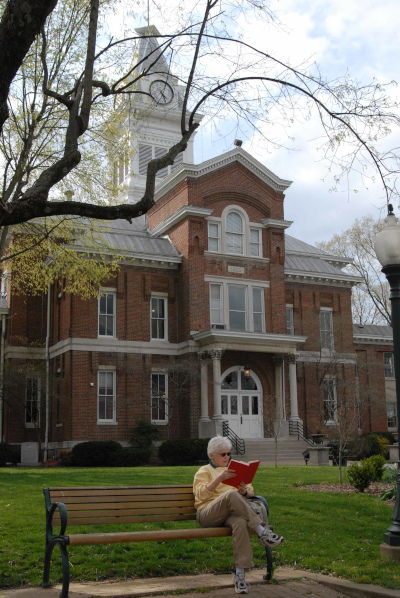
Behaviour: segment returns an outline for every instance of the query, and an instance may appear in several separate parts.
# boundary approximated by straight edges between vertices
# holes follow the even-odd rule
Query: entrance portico
[[[290,420],[299,421],[297,398],[296,359],[296,344],[305,342],[306,337],[292,335],[242,332],[226,330],[208,330],[193,335],[193,339],[199,347],[199,357],[201,361],[201,414],[199,420],[199,437],[208,437],[222,433],[222,422],[227,421],[232,430],[241,438],[264,438],[263,419],[263,400],[264,392],[260,379],[252,369],[252,354],[266,353],[265,370],[270,369],[272,361],[274,369],[274,391],[276,411],[274,417],[282,433],[286,433],[287,422],[284,406],[283,375],[285,356],[289,366]],[[238,352],[238,359],[243,360],[243,352],[247,353],[246,362],[250,369],[250,376],[247,382],[243,380],[245,363],[238,363],[221,374],[221,358],[226,353]],[[212,363],[213,415],[209,414],[208,379],[208,369]],[[230,374],[234,379],[234,389],[227,378]]]

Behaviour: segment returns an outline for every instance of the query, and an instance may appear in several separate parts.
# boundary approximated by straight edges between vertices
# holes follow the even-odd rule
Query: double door
[[[221,411],[224,420],[228,421],[229,427],[241,438],[261,438],[263,435],[261,405],[261,397],[260,393],[238,392],[227,392],[221,391]]]

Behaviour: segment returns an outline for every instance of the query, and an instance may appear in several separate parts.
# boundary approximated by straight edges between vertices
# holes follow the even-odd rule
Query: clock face
[[[164,80],[156,80],[151,83],[150,87],[150,91],[151,95],[156,102],[160,104],[164,104],[164,105],[168,104],[172,101],[174,94],[172,87]]]

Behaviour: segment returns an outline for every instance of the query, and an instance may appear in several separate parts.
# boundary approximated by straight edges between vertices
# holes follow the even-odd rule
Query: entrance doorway
[[[252,371],[246,377],[242,366],[236,366],[223,373],[221,387],[221,411],[223,419],[227,421],[230,428],[241,438],[263,438],[262,394],[262,389],[261,384],[258,378]]]

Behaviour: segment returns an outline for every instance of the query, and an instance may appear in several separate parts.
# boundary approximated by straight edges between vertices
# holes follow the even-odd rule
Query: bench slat
[[[139,532],[127,532],[100,534],[75,534],[69,536],[69,545],[76,545],[109,544],[115,543],[176,540],[202,538],[231,536],[231,528],[224,527],[218,528],[202,528],[174,530],[163,530]]]
[[[182,501],[154,502],[149,501],[135,502],[116,502],[116,501],[92,503],[65,503],[69,511],[85,510],[90,511],[120,509],[128,509],[135,510],[146,509],[150,510],[157,509],[168,509],[176,509],[179,507],[184,507],[193,506],[194,502],[193,500],[180,500]]]
[[[184,513],[195,513],[196,511],[192,505],[189,505],[178,509],[154,508],[145,509],[147,508],[139,509],[108,509],[103,510],[99,509],[88,510],[68,511],[69,513],[68,521],[70,524],[71,520],[81,517],[116,517],[131,516],[154,515],[167,515],[175,516],[173,515],[179,516]],[[59,517],[53,516],[53,522],[59,522]]]
[[[120,517],[98,517],[98,516],[82,518],[68,518],[68,526],[73,525],[112,524],[136,523],[153,522],[160,522],[188,520],[196,520],[196,513],[191,513],[189,514],[175,515],[171,516],[165,515],[155,515]]]
[[[193,493],[189,494],[159,495],[155,496],[151,494],[135,496],[136,495],[117,496],[113,495],[107,496],[97,496],[75,497],[63,496],[57,497],[51,496],[51,502],[62,502],[67,505],[68,509],[73,509],[75,504],[86,504],[90,505],[99,503],[104,504],[108,503],[113,504],[118,503],[127,503],[148,504],[148,500],[156,504],[172,504],[177,501],[194,502],[194,498]]]
[[[192,494],[193,490],[192,486],[189,485],[185,486],[166,486],[126,487],[109,487],[59,488],[49,488],[50,497],[64,497],[69,496],[73,497],[78,496],[103,496],[112,495],[116,496],[133,495],[131,494],[138,495],[142,494],[147,495],[157,495],[180,494],[184,493]]]

